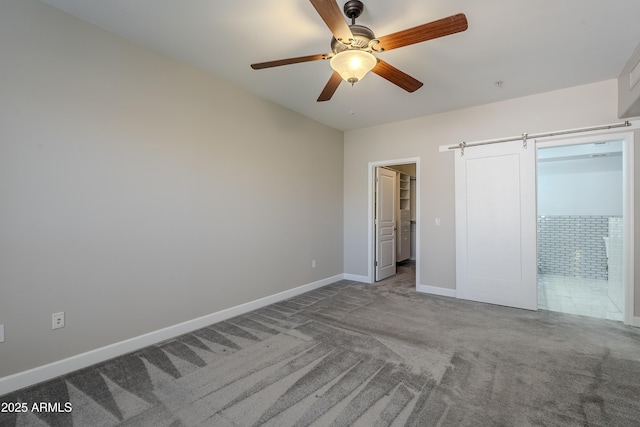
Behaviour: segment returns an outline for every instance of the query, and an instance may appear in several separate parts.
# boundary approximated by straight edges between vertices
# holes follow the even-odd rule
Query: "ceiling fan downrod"
[[[364,8],[364,6],[362,2],[358,0],[348,0],[344,5],[343,9],[346,16],[352,20],[351,25],[355,25],[355,21],[361,14]]]

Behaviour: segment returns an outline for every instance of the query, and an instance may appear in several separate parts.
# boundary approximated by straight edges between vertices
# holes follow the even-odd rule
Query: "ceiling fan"
[[[331,53],[319,54],[251,64],[252,68],[256,70],[292,64],[326,59],[330,59],[330,65],[334,71],[317,100],[319,102],[330,100],[342,80],[353,84],[360,80],[370,71],[384,78],[392,83],[409,92],[414,92],[424,84],[372,54],[410,45],[464,31],[469,27],[465,14],[458,14],[381,37],[375,37],[373,31],[367,27],[355,24],[355,19],[359,17],[365,7],[360,0],[350,0],[345,3],[343,9],[346,16],[351,19],[351,25],[347,24],[335,0],[309,0],[333,34],[331,45]]]

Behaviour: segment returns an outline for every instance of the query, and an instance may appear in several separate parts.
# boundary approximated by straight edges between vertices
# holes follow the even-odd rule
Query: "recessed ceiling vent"
[[[640,116],[640,43],[638,45],[626,64],[618,78],[618,118],[630,118]]]
[[[629,78],[630,76],[630,88],[633,89],[636,84],[640,81],[640,60],[634,67],[630,73]]]

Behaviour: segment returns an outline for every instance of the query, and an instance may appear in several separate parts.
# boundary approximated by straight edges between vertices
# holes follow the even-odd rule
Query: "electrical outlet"
[[[3,343],[5,339],[4,336],[4,324],[0,324],[0,344],[2,341]]]
[[[63,328],[65,325],[65,313],[63,312],[58,312],[60,313],[56,313],[52,314],[52,329],[56,329]]]

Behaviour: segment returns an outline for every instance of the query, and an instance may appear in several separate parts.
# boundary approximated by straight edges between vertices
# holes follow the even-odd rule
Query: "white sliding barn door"
[[[521,141],[510,142],[465,148],[463,157],[457,150],[455,164],[456,240],[456,293],[459,298],[513,307],[537,310],[536,235],[536,195],[535,148],[532,140],[526,149]]]
[[[396,172],[383,168],[378,167],[376,170],[376,201],[375,232],[376,248],[375,261],[376,265],[375,272],[375,280],[378,281],[396,274],[396,220],[395,216],[396,210]]]

